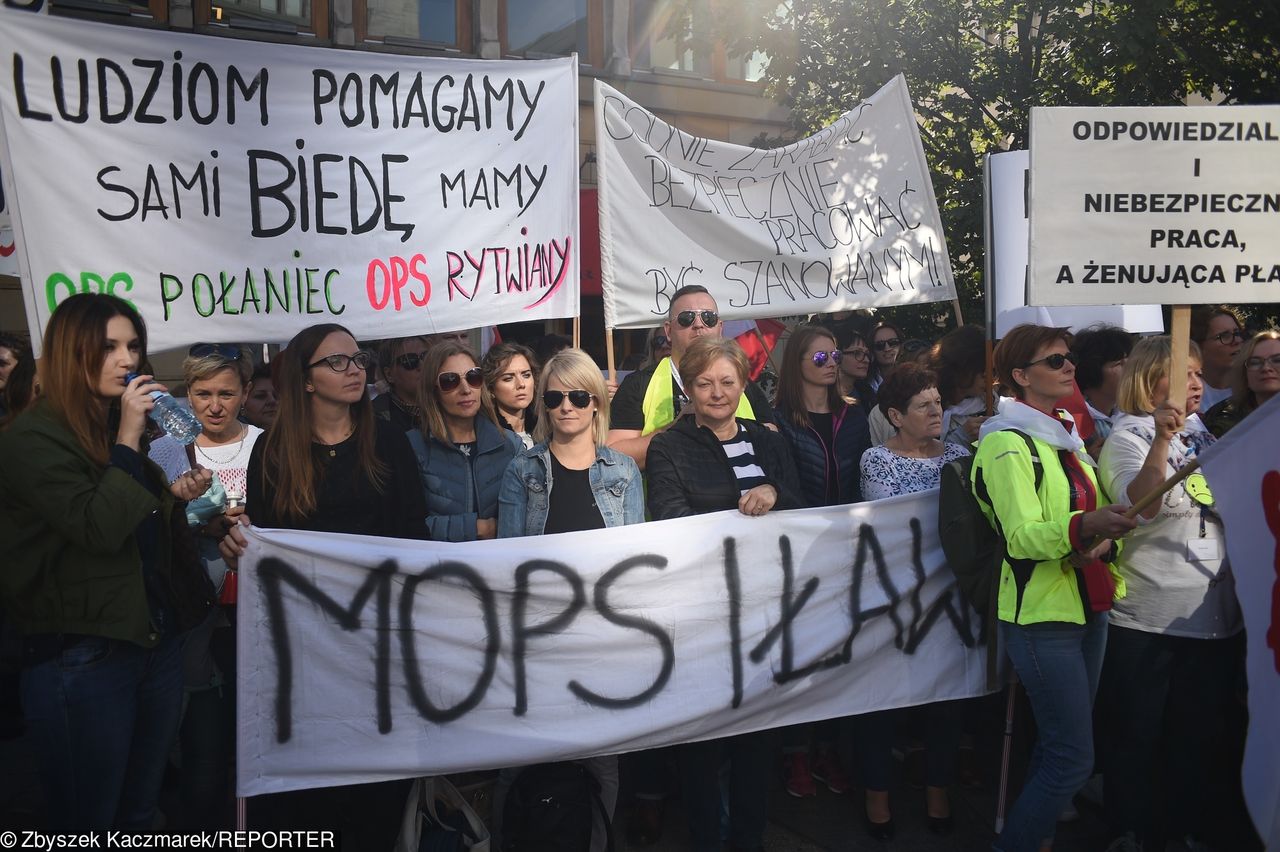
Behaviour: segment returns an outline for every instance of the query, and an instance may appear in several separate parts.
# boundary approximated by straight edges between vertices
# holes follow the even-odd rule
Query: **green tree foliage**
[[[1033,106],[1086,105],[1175,105],[1197,97],[1234,104],[1280,102],[1280,3],[1251,0],[1137,0],[1133,2],[1008,2],[1001,0],[750,0],[722,5],[717,31],[735,55],[759,50],[771,57],[765,77],[768,94],[791,109],[796,135],[807,135],[826,124],[900,73],[905,74],[913,99],[967,319],[980,318],[983,253],[982,161],[985,154],[1028,147],[1029,110]],[[1253,311],[1275,317],[1277,306]]]

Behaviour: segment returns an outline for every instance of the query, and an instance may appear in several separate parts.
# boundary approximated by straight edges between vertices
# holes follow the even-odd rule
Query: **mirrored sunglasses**
[[[825,367],[829,361],[834,364],[840,364],[844,353],[840,350],[833,350],[829,352],[825,351],[815,352],[812,356],[812,361],[816,367]]]
[[[483,371],[479,368],[471,368],[463,374],[451,371],[439,374],[437,383],[441,391],[447,393],[456,390],[464,379],[469,386],[474,389],[479,389],[483,383]]]
[[[577,389],[568,391],[548,390],[543,392],[543,402],[547,409],[558,409],[562,404],[566,396],[573,407],[580,409],[584,409],[590,405],[594,395],[587,390]]]
[[[699,311],[689,310],[679,312],[676,316],[677,323],[683,328],[687,328],[693,325],[695,318],[700,317],[703,325],[708,328],[713,328],[718,324],[719,320],[718,312],[713,310],[704,309]]]

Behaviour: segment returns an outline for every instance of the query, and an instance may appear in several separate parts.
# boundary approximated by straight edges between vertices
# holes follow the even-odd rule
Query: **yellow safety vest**
[[[656,367],[648,385],[642,403],[642,410],[644,417],[642,435],[648,435],[673,422],[675,418],[670,357],[665,357]],[[734,416],[755,421],[755,414],[744,389]]]

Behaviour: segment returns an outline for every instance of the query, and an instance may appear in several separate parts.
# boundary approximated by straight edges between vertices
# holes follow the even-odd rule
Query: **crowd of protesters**
[[[1242,620],[1213,497],[1202,477],[1189,477],[1131,520],[1125,511],[1280,391],[1280,331],[1249,333],[1230,307],[1196,309],[1186,376],[1172,374],[1172,340],[1109,328],[1014,327],[995,347],[992,382],[982,328],[963,326],[932,342],[907,338],[895,323],[852,315],[823,316],[794,328],[778,354],[775,400],[760,391],[743,348],[723,336],[718,306],[706,289],[691,285],[674,293],[665,324],[648,336],[643,362],[614,387],[589,356],[556,338],[533,348],[509,341],[475,353],[465,333],[386,340],[373,353],[336,323],[307,327],[267,364],[256,365],[241,344],[196,342],[182,368],[187,400],[203,431],[185,448],[147,419],[163,386],[150,374],[144,322],[129,304],[108,295],[74,295],[56,309],[45,332],[39,370],[25,341],[0,335],[0,593],[6,628],[21,648],[21,714],[39,757],[50,828],[154,830],[167,762],[179,755],[182,830],[229,826],[234,732],[236,568],[245,543],[240,525],[454,542],[588,530],[728,510],[749,515],[873,500],[936,488],[944,464],[972,455],[974,493],[1008,548],[998,583],[998,634],[1031,706],[1036,732],[1028,772],[993,848],[1007,852],[1052,850],[1056,822],[1091,778],[1101,774],[1111,850],[1223,848],[1222,813],[1240,763],[1233,745],[1244,687]],[[888,784],[899,711],[881,712],[586,762],[611,819],[619,805],[620,777],[631,794],[617,828],[635,846],[658,840],[666,791],[681,791],[692,849],[762,849],[772,778],[797,798],[862,789],[855,806],[870,836],[887,841],[896,831]],[[259,827],[340,829],[348,849],[391,848],[409,785],[393,781],[254,798],[249,823]],[[928,830],[949,835],[965,701],[922,708]],[[520,768],[498,773],[494,835],[501,848],[501,801]],[[590,848],[607,849],[608,821],[598,819]],[[1185,404],[1169,389],[1186,382]]]

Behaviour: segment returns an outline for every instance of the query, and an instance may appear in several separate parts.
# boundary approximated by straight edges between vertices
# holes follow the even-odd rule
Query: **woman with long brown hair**
[[[354,337],[340,324],[319,324],[300,331],[281,354],[276,384],[280,411],[268,432],[256,442],[248,464],[246,512],[239,519],[263,527],[420,539],[426,538],[425,509],[414,457],[404,433],[374,415],[365,382],[375,356],[360,349]],[[252,819],[269,827],[321,826],[341,831],[346,848],[391,848],[408,782],[385,782],[276,794],[255,799],[265,813]],[[222,541],[222,553],[234,567],[246,541],[236,526]]]
[[[367,372],[375,356],[360,349],[351,333],[337,323],[311,326],[295,336],[281,356],[277,386],[280,408],[275,422],[255,447],[248,466],[246,513],[257,526],[408,538],[426,538],[421,487],[415,472],[413,457],[403,433],[375,418],[366,385]]]
[[[146,369],[146,329],[140,316],[127,302],[108,295],[78,294],[63,301],[53,313],[45,333],[42,372],[44,395],[0,436],[0,549],[5,555],[5,569],[0,572],[0,600],[23,635],[22,701],[31,739],[39,753],[51,828],[75,830],[151,829],[166,759],[177,733],[182,702],[181,634],[203,620],[212,595],[194,563],[175,559],[174,535],[187,525],[179,501],[195,498],[207,488],[211,477],[203,468],[187,472],[170,486],[162,471],[147,459],[144,434],[154,392],[166,390],[149,375],[127,376]]]
[[[524,446],[513,431],[500,429],[484,375],[468,347],[455,341],[441,341],[428,350],[421,373],[419,390],[422,430],[408,433],[420,474],[428,516],[426,520],[432,540],[453,542],[496,538],[499,491],[507,467]]]

